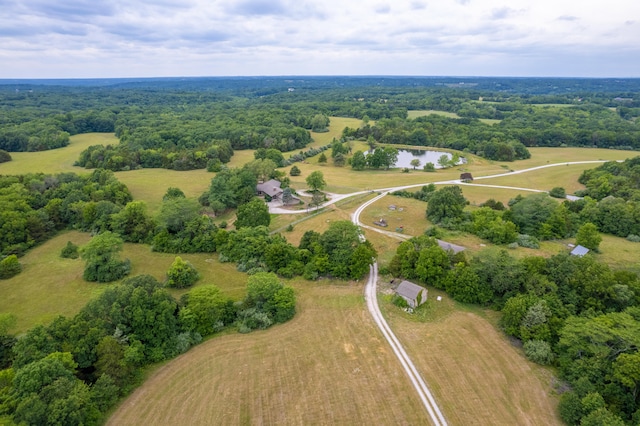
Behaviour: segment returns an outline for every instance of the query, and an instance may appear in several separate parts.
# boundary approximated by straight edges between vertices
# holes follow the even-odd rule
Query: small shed
[[[406,301],[411,308],[415,308],[426,302],[428,290],[409,281],[403,280],[400,284],[396,290],[396,294],[401,297]]]
[[[464,182],[471,182],[473,181],[473,177],[471,173],[467,172],[460,174],[460,180]]]
[[[581,257],[585,255],[589,252],[589,249],[583,246],[579,245],[575,247],[570,253],[572,255]]]

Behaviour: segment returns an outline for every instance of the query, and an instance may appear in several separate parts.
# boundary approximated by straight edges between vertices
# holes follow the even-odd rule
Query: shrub
[[[3,150],[0,149],[0,163],[8,162],[12,160],[12,158],[10,154],[7,151]]]
[[[423,170],[426,172],[434,172],[436,171],[434,163],[428,162],[424,165]]]
[[[400,308],[408,308],[409,306],[406,300],[400,296],[398,295],[394,295],[392,299],[392,303],[396,306]]]
[[[182,260],[180,256],[177,256],[167,272],[167,286],[178,288],[185,288],[194,284],[199,278],[199,274],[195,268],[190,262]]]
[[[640,236],[632,234],[629,234],[626,239],[631,242],[640,242]]]
[[[301,170],[296,166],[294,165],[290,170],[290,175],[293,176],[299,176],[301,174]]]
[[[443,237],[443,233],[441,229],[436,226],[431,226],[424,231],[424,235],[433,237],[439,239]]]
[[[15,254],[8,256],[1,261],[0,262],[0,279],[7,279],[12,277],[18,274],[22,271],[22,267],[18,260],[17,256]]]
[[[128,258],[123,261],[113,258],[103,262],[87,262],[83,275],[83,280],[91,282],[110,282],[118,280],[129,274],[131,269],[131,264]]]
[[[539,340],[530,340],[524,343],[524,352],[528,359],[536,363],[543,365],[549,365],[553,360],[553,354],[549,343],[545,341]]]
[[[222,229],[226,229],[228,225],[226,221],[222,221],[218,226]]]
[[[549,195],[552,197],[557,198],[566,198],[566,192],[564,188],[562,187],[555,187],[549,191]]]
[[[402,169],[402,173],[409,173],[410,171],[410,169],[406,167]]]
[[[286,228],[285,230],[288,232],[292,232],[294,229],[294,228],[293,224],[289,224]]]
[[[60,256],[63,258],[73,259],[77,259],[79,256],[79,250],[78,246],[74,244],[70,241],[68,241],[66,245],[62,250]]]
[[[536,237],[525,234],[519,234],[517,238],[517,244],[522,247],[534,249],[539,249],[540,245],[539,241]]]

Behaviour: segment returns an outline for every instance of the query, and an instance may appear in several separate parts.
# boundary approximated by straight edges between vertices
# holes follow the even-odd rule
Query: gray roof
[[[465,247],[446,242],[441,240],[437,240],[438,244],[443,250],[447,251],[451,250],[455,254],[456,254],[466,249],[465,248]]]
[[[256,187],[257,191],[264,193],[272,197],[278,195],[284,191],[280,188],[282,182],[272,179],[268,181],[263,183],[258,183]]]
[[[583,256],[589,252],[589,249],[580,245],[578,245],[572,250],[570,254],[572,255],[579,256]]]
[[[396,291],[398,295],[399,295],[412,300],[415,300],[418,295],[421,291],[425,290],[425,288],[405,280],[401,282]]]

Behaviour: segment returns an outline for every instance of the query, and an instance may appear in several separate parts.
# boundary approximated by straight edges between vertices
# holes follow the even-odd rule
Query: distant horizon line
[[[531,75],[527,76],[523,75],[420,75],[384,74],[333,74],[329,75],[315,74],[283,74],[281,75],[230,75],[218,76],[212,75],[190,76],[158,76],[110,77],[21,77],[17,78],[7,77],[0,77],[0,82],[15,81],[61,81],[84,80],[155,80],[196,79],[257,79],[276,78],[280,79],[295,78],[392,78],[415,79],[456,79],[460,78],[475,79],[567,79],[601,80],[610,79],[631,80],[640,79],[640,76],[633,77],[611,76],[557,76],[549,75],[541,76]]]

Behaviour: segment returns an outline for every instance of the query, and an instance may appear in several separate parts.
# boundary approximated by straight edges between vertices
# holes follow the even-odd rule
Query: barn
[[[396,290],[396,294],[404,299],[408,304],[411,308],[415,308],[426,302],[428,290],[425,288],[408,281],[403,280],[400,284]]]

